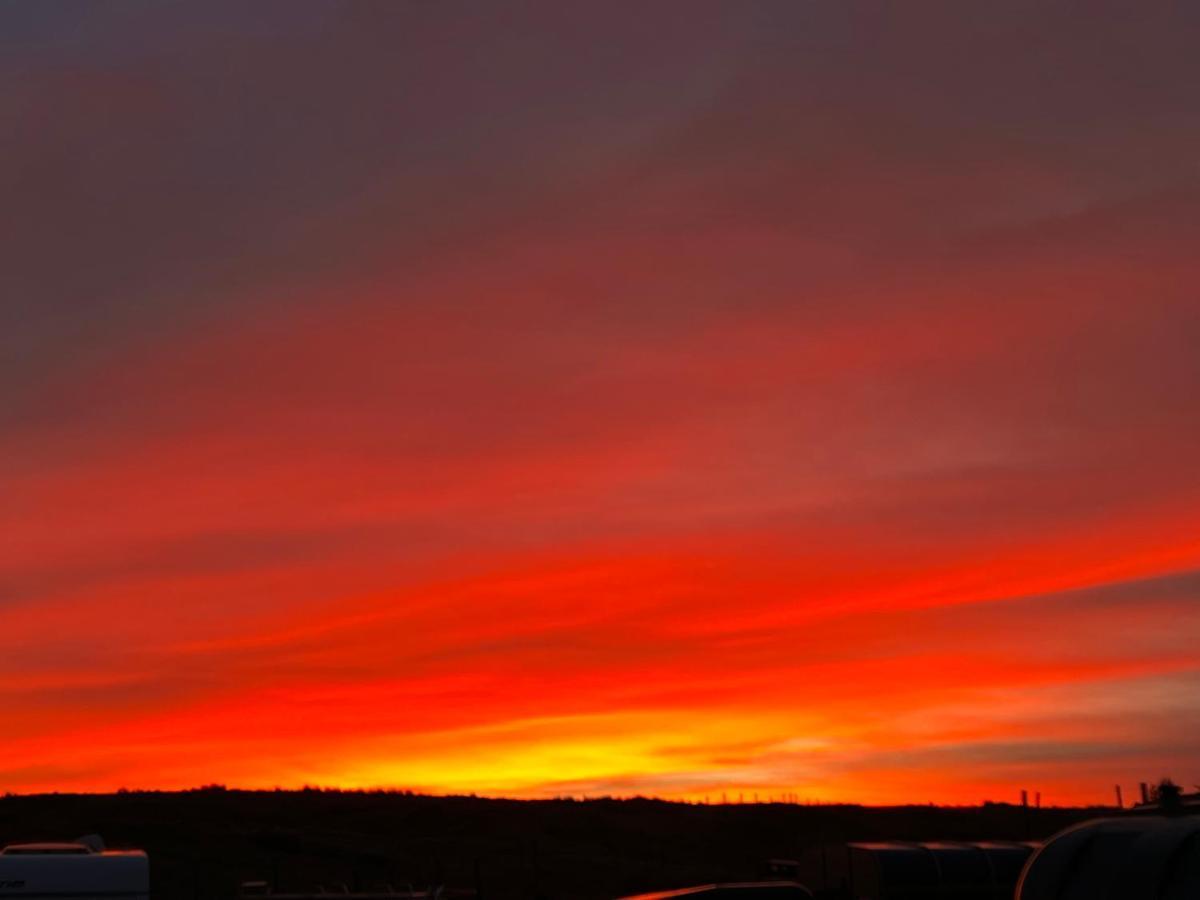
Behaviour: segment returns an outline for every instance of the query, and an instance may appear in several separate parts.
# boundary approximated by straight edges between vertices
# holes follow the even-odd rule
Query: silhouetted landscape
[[[0,842],[70,839],[89,832],[101,834],[111,847],[139,847],[150,854],[152,897],[162,900],[235,897],[243,881],[261,880],[277,892],[426,888],[435,885],[476,890],[486,898],[603,898],[698,883],[763,878],[768,858],[794,858],[811,844],[852,840],[1042,839],[1063,828],[1100,814],[1096,808],[1028,808],[1002,803],[968,807],[757,804],[695,805],[648,799],[618,799],[525,801],[414,795],[400,792],[280,791],[254,792],[208,788],[183,792],[133,792],[98,795],[55,794],[0,797]]]

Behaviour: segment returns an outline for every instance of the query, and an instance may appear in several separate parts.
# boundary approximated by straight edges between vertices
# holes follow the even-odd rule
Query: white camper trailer
[[[9,845],[0,850],[0,900],[19,900],[23,898],[44,900],[149,900],[149,871],[147,855],[142,851],[106,851],[99,839],[89,838],[69,843],[45,843]]]

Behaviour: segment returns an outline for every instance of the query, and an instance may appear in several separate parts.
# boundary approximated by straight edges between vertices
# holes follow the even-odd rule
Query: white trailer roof
[[[95,851],[79,844],[28,844],[10,846],[0,853],[0,900],[18,900],[37,897],[47,900],[81,900],[85,898],[108,898],[112,900],[143,900],[149,895],[149,866],[146,854],[141,851]]]

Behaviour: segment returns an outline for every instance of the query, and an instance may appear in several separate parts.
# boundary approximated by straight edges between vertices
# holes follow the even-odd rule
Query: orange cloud
[[[507,794],[793,792],[813,799],[974,801],[1032,787],[1057,803],[1103,801],[1113,781],[1186,774],[1196,756],[1200,543],[1197,194],[1189,85],[1197,73],[1189,33],[1148,15],[1131,24],[1037,18],[1062,51],[1028,54],[1021,9],[906,17],[863,33],[827,8],[789,5],[675,19],[652,12],[635,35],[618,19],[557,9],[532,22],[310,11],[265,36],[241,19],[188,29],[166,11],[135,25],[89,12],[66,75],[57,12],[23,25],[46,37],[21,50],[14,108],[63,112],[0,153],[20,227],[5,232],[3,296],[21,304],[0,359],[12,396],[1,398],[0,697],[12,722],[0,784],[11,791],[321,783]],[[1124,78],[1131,28],[1161,49]]]

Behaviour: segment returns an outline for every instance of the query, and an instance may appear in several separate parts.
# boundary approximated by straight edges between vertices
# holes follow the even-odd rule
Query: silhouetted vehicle
[[[812,887],[817,896],[856,900],[1011,900],[1023,866],[1037,845],[1031,843],[998,841],[976,842],[925,842],[919,843],[888,841],[813,846],[801,856],[798,869],[799,877]]]
[[[149,872],[147,855],[141,851],[107,851],[99,840],[82,839],[78,842],[19,844],[6,846],[0,852],[0,899],[9,900],[51,898],[58,900],[89,900],[100,897],[110,900],[147,900],[149,893]]]
[[[1095,820],[1072,827],[1051,838],[1029,861],[1021,877],[1016,900],[1193,900],[1200,897],[1200,816],[1140,816]]]
[[[410,890],[385,887],[375,891],[352,892],[344,885],[330,889],[310,891],[274,893],[262,882],[250,882],[242,885],[238,894],[238,898],[262,898],[269,897],[273,900],[328,900],[332,897],[348,900],[469,900],[477,895],[472,889],[455,889],[433,888],[426,890]]]
[[[630,896],[621,900],[668,900],[668,898],[688,898],[688,900],[812,900],[813,895],[804,885],[791,881],[768,881],[761,882],[723,883],[709,884]]]

